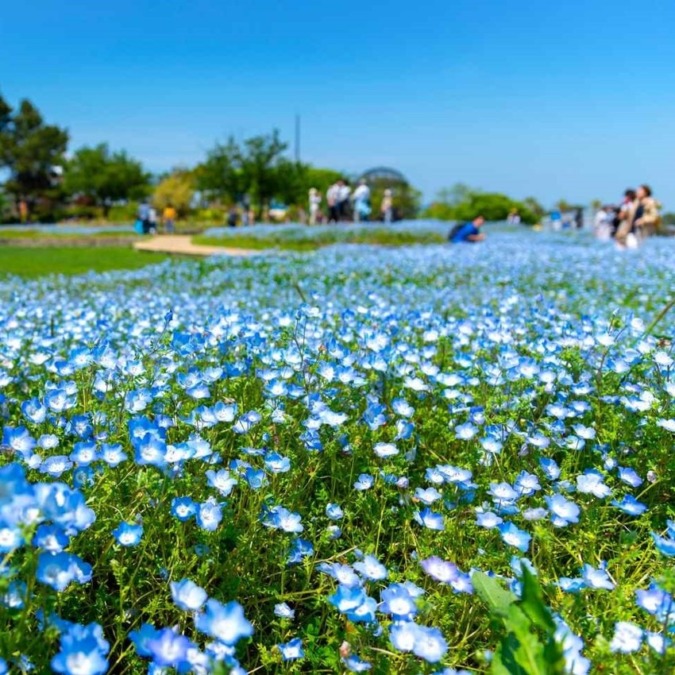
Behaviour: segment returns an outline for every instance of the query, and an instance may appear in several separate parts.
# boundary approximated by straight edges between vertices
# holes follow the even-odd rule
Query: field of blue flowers
[[[134,271],[0,281],[0,673],[336,673],[672,673],[675,669],[675,571],[675,412],[674,315],[667,311],[675,276],[675,240],[652,240],[640,250],[620,253],[584,238],[543,233],[495,233],[481,246],[417,246],[399,249],[335,246],[307,255],[264,255],[259,258],[168,262]]]

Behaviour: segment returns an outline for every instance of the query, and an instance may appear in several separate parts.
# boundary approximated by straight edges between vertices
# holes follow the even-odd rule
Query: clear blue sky
[[[47,120],[69,127],[72,148],[107,140],[113,148],[124,148],[155,171],[199,161],[216,139],[257,134],[277,127],[292,141],[294,114],[302,114],[302,159],[352,172],[380,164],[400,168],[430,199],[438,189],[458,181],[520,197],[534,195],[548,205],[561,196],[572,200],[615,199],[626,186],[648,181],[670,210],[675,210],[675,2],[591,0],[407,0],[326,2],[322,0],[117,0],[34,0],[4,3],[0,15],[0,91],[12,104],[27,96],[39,106]]]

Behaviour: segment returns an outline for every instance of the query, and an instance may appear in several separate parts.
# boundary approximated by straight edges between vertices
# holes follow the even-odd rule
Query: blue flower
[[[329,503],[326,507],[325,511],[328,518],[332,520],[337,521],[343,518],[344,512],[338,504]]]
[[[632,516],[638,516],[642,514],[647,510],[647,506],[633,497],[632,495],[625,495],[621,501],[615,500],[612,501],[612,505],[618,508],[625,513]]]
[[[209,498],[206,502],[199,504],[197,508],[196,521],[199,527],[206,531],[215,531],[222,520],[222,506],[213,498]]]
[[[293,620],[295,617],[295,612],[287,603],[283,602],[275,605],[274,610],[274,614],[279,617],[284,619]]]
[[[580,510],[577,504],[567,499],[561,495],[557,494],[550,497],[546,496],[545,500],[551,513],[551,518],[552,522],[555,527],[564,527],[572,523],[577,523],[579,519]]]
[[[195,621],[196,629],[230,646],[235,645],[240,639],[249,637],[253,635],[253,625],[245,618],[242,606],[235,601],[223,604],[213,599],[209,599],[203,612],[197,615]]]
[[[407,588],[401,584],[392,584],[381,592],[381,597],[382,603],[380,607],[381,612],[391,615],[394,620],[402,620],[406,621],[410,620],[416,615],[418,610],[414,599]]]
[[[36,579],[58,591],[64,591],[72,581],[83,584],[91,580],[92,572],[91,566],[83,561],[76,555],[64,552],[54,554],[41,553],[38,558],[38,565],[36,573]]]
[[[95,623],[84,626],[74,623],[60,635],[60,651],[50,660],[53,671],[67,675],[101,675],[108,671],[108,662],[106,656],[109,650],[109,643],[105,640],[101,626]]]
[[[335,593],[328,598],[329,602],[341,613],[347,613],[356,609],[365,602],[366,596],[365,591],[360,586],[346,586],[340,583]]]
[[[138,545],[143,535],[143,525],[123,522],[113,531],[113,535],[119,544],[126,547],[132,547]]]
[[[354,569],[358,572],[365,578],[369,580],[384,580],[388,575],[386,567],[379,562],[373,555],[366,555],[362,561],[358,562],[353,565]]]
[[[198,505],[189,497],[177,497],[172,500],[171,507],[171,514],[180,521],[186,521],[195,516],[197,512]]]
[[[145,641],[145,647],[154,664],[162,668],[166,667],[179,668],[187,663],[187,655],[189,650],[194,648],[194,644],[186,637],[177,633],[171,628],[165,628],[158,631],[151,637]]]
[[[515,547],[525,553],[528,549],[531,538],[530,534],[520,529],[511,522],[499,524],[498,528],[505,543]]]
[[[172,597],[175,604],[181,609],[185,611],[195,611],[201,608],[206,601],[208,596],[205,590],[187,578],[177,582],[172,582],[170,585]]]
[[[443,515],[432,511],[428,507],[420,511],[416,511],[413,515],[415,521],[425,528],[438,531],[443,531],[445,527]]]
[[[640,649],[644,634],[642,629],[630,622],[620,621],[615,624],[615,632],[610,644],[610,650],[613,652],[628,653],[632,653]]]
[[[305,558],[314,554],[314,547],[310,541],[300,538],[295,538],[292,542],[288,560],[288,565],[300,563]]]
[[[302,645],[302,639],[298,638],[294,638],[286,643],[277,645],[284,661],[294,660],[303,658],[305,655]]]
[[[354,484],[354,489],[359,491],[363,491],[367,490],[373,486],[374,480],[373,476],[366,474],[360,474],[357,480]]]

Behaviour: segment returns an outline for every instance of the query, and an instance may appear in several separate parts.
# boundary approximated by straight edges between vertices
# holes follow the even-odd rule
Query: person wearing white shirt
[[[361,180],[359,184],[352,195],[354,206],[354,216],[355,222],[366,221],[368,220],[371,212],[370,199],[371,192],[365,180]]]

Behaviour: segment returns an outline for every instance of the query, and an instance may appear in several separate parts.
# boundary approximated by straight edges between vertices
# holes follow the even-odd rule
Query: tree
[[[290,163],[282,157],[288,146],[280,139],[278,130],[275,129],[271,134],[256,136],[245,140],[239,157],[244,183],[254,202],[258,205],[259,215],[279,191],[284,168],[287,172]]]
[[[435,202],[427,209],[426,216],[443,220],[472,220],[478,215],[482,215],[489,221],[505,220],[512,210],[517,210],[523,223],[535,224],[543,213],[543,208],[531,197],[521,202],[513,199],[504,194],[484,192],[458,183],[454,188],[441,190]]]
[[[9,170],[9,178],[5,184],[5,189],[13,198],[17,206],[20,201],[24,200],[31,211],[38,205],[44,213],[49,211],[58,197],[60,190],[55,168],[62,165],[69,137],[67,130],[54,125],[47,125],[36,107],[29,100],[21,100],[18,110],[14,111],[1,96],[0,98],[0,166]]]
[[[179,217],[185,217],[189,212],[194,195],[195,178],[192,172],[185,170],[176,170],[171,174],[162,179],[155,189],[152,200],[154,205],[158,210],[162,210],[171,204],[176,210]]]
[[[150,175],[144,171],[141,163],[128,156],[125,151],[111,152],[106,142],[93,147],[83,147],[76,151],[66,166],[64,181],[64,189],[70,196],[84,196],[94,205],[103,207],[105,216],[114,202],[141,199],[149,194]]]
[[[206,160],[197,167],[195,174],[196,188],[205,195],[208,199],[226,202],[235,202],[244,191],[244,179],[240,164],[241,151],[234,138],[230,137],[225,145],[217,143],[208,153]]]

